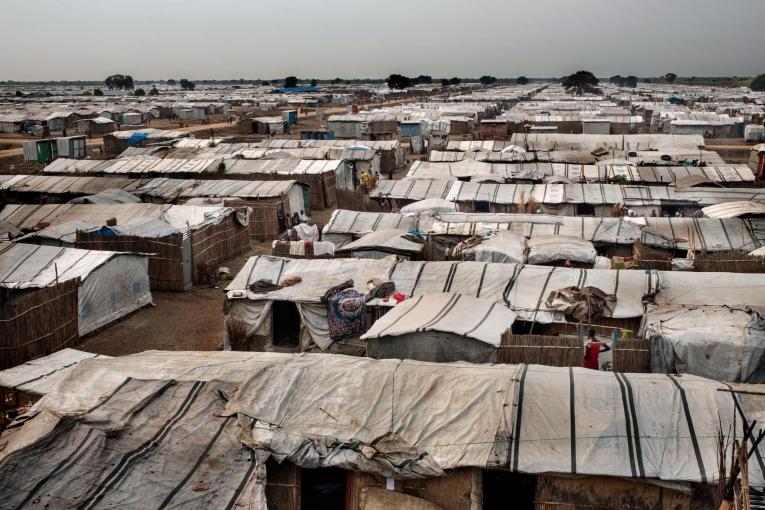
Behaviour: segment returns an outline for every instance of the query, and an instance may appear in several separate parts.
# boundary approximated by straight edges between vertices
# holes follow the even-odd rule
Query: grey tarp
[[[577,237],[558,235],[552,235],[550,236],[540,236],[529,239],[527,261],[530,264],[544,264],[557,262],[565,260],[588,264],[592,264],[597,254],[594,246],[591,242]]]
[[[226,352],[151,352],[119,358],[84,360],[24,417],[25,425],[12,427],[4,433],[5,448],[0,452],[0,498],[11,507],[36,499],[53,506],[152,508],[167,502],[174,508],[263,508],[266,457],[308,468],[336,467],[398,478],[441,477],[447,470],[465,467],[504,469],[526,473],[555,473],[715,483],[717,476],[717,429],[729,430],[737,413],[736,424],[765,414],[765,397],[750,395],[735,397],[724,384],[690,375],[620,374],[575,368],[516,365],[437,364],[328,355]],[[749,476],[752,486],[763,486],[762,446],[750,459]]]
[[[744,308],[694,306],[665,306],[649,308],[643,320],[641,336],[652,341],[651,365],[654,373],[687,373],[729,382],[745,382],[756,372],[765,366],[765,321],[758,312]]]
[[[360,238],[345,245],[337,250],[339,252],[351,252],[355,257],[364,258],[380,258],[390,254],[414,256],[420,253],[423,247],[423,243],[414,241],[407,238],[408,234],[406,230],[396,229],[383,229],[368,233]]]
[[[492,235],[485,237],[481,243],[470,248],[464,249],[461,253],[463,260],[481,262],[504,263],[510,263],[523,264],[526,260],[526,253],[527,243],[525,237],[514,232],[510,231],[499,231]]]
[[[499,347],[502,333],[511,328],[516,314],[494,302],[463,295],[442,293],[420,296],[416,298],[403,301],[375,322],[371,328],[360,338],[368,339],[431,331],[438,331],[457,334],[461,336],[478,340],[494,347]]]

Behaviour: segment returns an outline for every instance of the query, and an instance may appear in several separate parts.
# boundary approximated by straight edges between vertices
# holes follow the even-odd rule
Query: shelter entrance
[[[292,348],[299,346],[299,339],[301,318],[295,303],[286,301],[274,301],[272,307],[272,342],[274,346]]]
[[[322,468],[318,469],[300,469],[301,479],[300,483],[301,491],[301,510],[343,510],[346,506],[346,485],[347,475],[346,471],[338,468]]]
[[[536,477],[532,475],[527,475],[503,471],[483,470],[483,510],[503,510],[510,508],[517,510],[534,510],[535,506],[536,484]]]

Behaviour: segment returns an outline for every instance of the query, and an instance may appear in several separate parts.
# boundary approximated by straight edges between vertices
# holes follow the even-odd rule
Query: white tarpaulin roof
[[[364,235],[357,240],[351,242],[338,249],[338,252],[352,252],[375,251],[397,254],[412,255],[422,252],[423,244],[405,238],[407,231],[399,229],[384,229],[374,231]]]
[[[597,253],[594,246],[591,242],[578,237],[559,235],[553,235],[549,236],[536,236],[528,240],[528,249],[527,262],[530,264],[544,264],[551,263],[563,260],[568,260],[572,262],[589,263],[593,263]]]
[[[752,374],[765,367],[765,321],[758,312],[743,307],[735,308],[724,306],[709,307],[703,306],[663,306],[648,308],[641,330],[641,336],[652,340],[652,371],[662,373],[688,373],[727,382],[746,382]]]
[[[408,230],[415,227],[417,222],[415,218],[411,218],[399,213],[365,212],[352,211],[340,209],[336,209],[327,223],[322,230],[322,234],[345,234],[362,235],[376,230],[387,229],[404,229]]]
[[[724,384],[690,375],[624,374],[583,369],[519,365],[437,364],[328,355],[227,352],[153,352],[118,358],[83,360],[33,408],[24,426],[9,428],[4,437],[6,445],[0,456],[0,497],[8,507],[24,506],[33,499],[39,506],[153,508],[167,504],[184,508],[265,508],[265,464],[269,455],[305,468],[337,467],[397,478],[435,477],[461,467],[500,469],[530,474],[555,473],[715,483],[717,478],[717,430],[732,428],[735,414],[738,437],[743,420],[762,419],[765,397],[751,395],[733,396]],[[749,459],[750,485],[763,486],[762,447]]]
[[[42,246],[20,243],[0,243],[0,287],[15,289],[39,288],[49,286],[57,281],[61,282],[77,278],[85,279],[88,275],[113,258],[121,256],[144,257],[133,253],[122,253],[110,251],[88,250]]]
[[[482,239],[481,243],[472,247],[462,251],[462,256],[463,260],[470,260],[478,262],[513,263],[518,264],[522,264],[526,262],[526,251],[527,245],[526,238],[512,231],[499,231],[486,238]]]
[[[257,256],[249,259],[226,289],[229,299],[272,300],[288,300],[306,303],[317,303],[326,290],[353,278],[356,290],[366,294],[366,283],[373,278],[394,282],[397,290],[408,297],[446,292],[469,295],[506,304],[522,320],[545,323],[566,321],[558,310],[547,308],[544,302],[551,291],[572,286],[591,286],[618,297],[612,318],[637,318],[644,314],[643,296],[655,296],[656,304],[692,305],[733,305],[765,307],[765,295],[761,291],[765,283],[765,275],[734,273],[710,273],[566,268],[528,265],[469,262],[451,262],[395,261],[395,257],[380,259],[290,259],[266,256]],[[248,290],[249,285],[259,280],[280,283],[288,276],[299,275],[303,279],[300,283],[274,291],[255,294]]]
[[[449,294],[441,293],[420,296],[401,302],[375,322],[367,333],[361,336],[361,339],[380,338],[387,336],[396,336],[427,331],[437,331],[454,334],[475,339],[495,347],[500,347],[502,334],[511,327],[515,319],[515,314],[505,307],[491,301],[458,294]]]
[[[0,371],[0,387],[17,390],[36,395],[43,395],[49,392],[52,387],[68,374],[69,370],[82,360],[93,358],[108,358],[110,357],[69,348],[65,348],[47,356],[34,359],[15,367]]]
[[[402,207],[400,211],[403,214],[413,214],[418,215],[426,212],[439,213],[456,212],[457,208],[456,204],[447,200],[438,198],[431,198],[419,201],[418,201]]]
[[[765,205],[756,202],[746,201],[736,201],[714,205],[703,208],[701,211],[707,218],[731,218],[746,215],[752,215],[765,216]]]

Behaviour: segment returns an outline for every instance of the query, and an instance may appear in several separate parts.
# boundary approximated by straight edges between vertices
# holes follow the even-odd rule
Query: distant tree
[[[442,87],[448,87],[450,83],[449,79],[443,78],[442,80],[441,78],[441,83]]]
[[[189,80],[184,78],[179,81],[179,84],[182,90],[194,90],[196,86],[194,82],[189,81]]]
[[[749,86],[752,91],[765,91],[765,74],[761,74],[752,81]]]
[[[102,96],[104,95],[102,90],[99,88],[95,88],[93,91],[93,96]]]
[[[167,82],[168,85],[173,86],[177,84],[177,81],[174,79],[168,79]]]
[[[484,85],[489,85],[493,84],[497,82],[497,78],[492,76],[485,75],[480,77],[479,82]]]
[[[519,85],[527,85],[529,82],[528,78],[524,76],[521,76],[516,79],[516,83]]]
[[[638,82],[638,78],[633,75],[631,75],[626,78],[625,79],[625,86],[633,88],[637,87]]]
[[[24,93],[20,90],[16,90],[15,92],[15,96],[18,97],[24,97]]]
[[[388,87],[392,89],[402,90],[410,87],[414,84],[411,78],[398,74],[391,74],[386,80]]]
[[[146,91],[142,88],[139,88],[134,91],[134,95],[137,96],[144,96],[146,95]]]
[[[677,79],[677,75],[675,73],[671,73],[671,72],[664,75],[664,79],[667,83],[672,84]]]
[[[338,77],[336,77],[330,82],[333,84],[337,85],[342,83],[342,79]]]
[[[609,82],[613,84],[615,84],[619,86],[624,86],[625,84],[625,78],[620,75],[616,75],[609,78]]]
[[[427,75],[420,75],[413,80],[418,84],[431,84],[433,80],[431,76]]]
[[[263,80],[261,84],[262,86],[266,86],[266,87],[270,85],[271,83],[270,81],[264,80]]]
[[[109,89],[112,90],[116,89],[120,90],[127,89],[134,89],[134,82],[133,78],[129,75],[116,74],[108,77],[103,81]]]
[[[148,93],[149,96],[157,96],[159,95],[159,91],[156,87],[154,84]]]
[[[577,95],[582,95],[586,93],[595,94],[600,94],[601,90],[597,86],[599,82],[592,72],[583,70],[582,70],[566,77],[563,81],[563,86],[567,92]]]
[[[284,87],[287,88],[292,88],[297,86],[298,85],[298,81],[297,77],[293,76],[289,76],[285,78],[284,83]]]
[[[452,85],[458,85],[461,83],[461,79],[457,77],[454,77],[449,80],[449,84]]]
[[[311,87],[316,87],[318,83],[319,82],[315,79],[312,79],[310,83]]]

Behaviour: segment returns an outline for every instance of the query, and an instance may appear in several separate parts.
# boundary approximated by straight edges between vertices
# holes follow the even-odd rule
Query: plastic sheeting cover
[[[361,339],[377,338],[429,331],[438,331],[455,334],[478,340],[495,347],[499,347],[502,333],[511,328],[516,315],[505,307],[494,302],[463,295],[442,293],[421,296],[401,302],[374,323],[368,332],[361,336]]]

